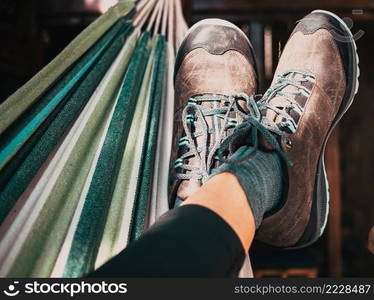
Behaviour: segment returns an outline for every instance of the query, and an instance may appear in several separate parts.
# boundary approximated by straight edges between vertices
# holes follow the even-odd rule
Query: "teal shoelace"
[[[309,88],[302,84],[308,82],[315,84],[315,79],[314,75],[307,71],[301,70],[288,70],[278,76],[275,84],[267,90],[261,99],[257,102],[255,112],[251,111],[245,121],[236,129],[234,133],[225,140],[222,144],[220,157],[223,157],[222,153],[228,150],[235,140],[243,136],[251,136],[251,147],[241,155],[241,158],[234,161],[229,159],[224,162],[233,163],[239,163],[247,159],[256,153],[258,146],[258,137],[260,133],[265,139],[287,164],[291,164],[291,162],[286,156],[280,146],[278,140],[274,137],[284,138],[285,132],[293,134],[297,128],[297,123],[290,114],[293,109],[300,117],[304,110],[295,99],[295,96],[302,95],[309,99],[311,92]],[[272,110],[277,116],[281,116],[280,121],[277,122],[268,118],[266,112],[268,109]],[[277,103],[273,105],[272,100],[276,97],[280,97],[284,100],[282,104]],[[290,86],[295,88],[291,90],[284,90]],[[260,112],[265,112],[265,114],[261,114]]]
[[[315,83],[315,77],[307,71],[299,70],[290,70],[278,76],[275,84],[267,90],[263,96],[249,96],[243,93],[229,96],[214,95],[210,96],[198,96],[190,98],[183,112],[183,124],[186,135],[179,140],[179,147],[186,147],[187,151],[176,160],[174,167],[180,171],[176,175],[177,179],[185,180],[194,179],[201,179],[203,183],[209,179],[214,162],[219,161],[223,163],[237,164],[253,157],[258,149],[260,135],[270,145],[287,164],[291,164],[280,145],[277,136],[281,138],[287,133],[294,133],[297,128],[297,123],[289,112],[294,109],[301,117],[303,110],[294,97],[301,94],[308,98],[311,93],[310,89],[302,84],[306,82]],[[223,125],[217,135],[216,129],[209,126],[205,118],[214,116],[221,120]],[[273,110],[277,116],[281,116],[279,123],[266,117],[266,114],[262,115],[260,111]],[[240,158],[232,158],[231,154],[241,146],[250,145],[241,153]],[[205,102],[213,102],[222,103],[222,100],[226,105],[213,108],[201,105]],[[217,137],[213,146],[208,145],[209,134],[216,134]],[[276,97],[282,97],[283,104],[274,104],[270,101]],[[244,100],[248,112],[244,112],[238,103],[239,100]],[[192,157],[198,160],[195,167],[187,164]],[[234,128],[233,132],[227,137],[225,133],[229,128]],[[200,138],[199,147],[194,142],[195,138]],[[237,119],[238,115],[243,121],[238,125]],[[291,90],[285,90],[289,85],[296,88]]]
[[[278,153],[282,153],[279,144],[272,134],[260,123],[261,115],[256,103],[254,95],[250,97],[242,93],[229,96],[214,95],[208,96],[198,96],[190,98],[186,106],[183,111],[182,117],[185,134],[179,141],[179,147],[185,147],[185,153],[178,158],[175,162],[174,168],[179,170],[174,177],[181,180],[198,179],[204,182],[209,179],[212,167],[215,161],[234,163],[238,163],[243,160],[250,158],[255,152],[258,145],[258,136],[260,132]],[[239,160],[234,160],[227,158],[227,153],[231,148],[236,139],[240,139],[243,135],[251,137],[251,143],[254,147]],[[208,125],[205,117],[215,117],[222,121],[221,129],[217,132],[217,129]],[[215,102],[219,104],[224,102],[225,106],[218,106],[208,107],[203,105],[204,102]],[[209,147],[208,140],[210,133],[216,136],[215,143]],[[248,113],[243,111],[238,102],[240,100],[245,101]],[[190,158],[196,158],[198,162],[195,167],[188,164]],[[225,133],[229,128],[234,128],[233,133],[226,137]],[[200,138],[199,146],[193,141],[197,138]],[[243,121],[239,126],[237,120],[239,116]]]
[[[288,70],[278,76],[275,84],[267,90],[263,97],[258,104],[259,111],[267,110],[271,110],[275,112],[277,116],[281,116],[281,122],[276,122],[269,120],[266,116],[263,116],[261,121],[262,125],[272,132],[280,136],[282,136],[284,132],[294,133],[297,128],[297,123],[289,113],[292,109],[299,115],[301,116],[304,110],[295,99],[295,96],[302,95],[309,98],[311,92],[308,87],[304,86],[303,83],[308,82],[315,84],[315,79],[314,75],[307,71],[301,70]],[[270,102],[276,97],[282,97],[286,104],[281,106],[279,104],[275,105]],[[284,91],[284,89],[290,85],[296,88],[292,91]],[[300,78],[296,78],[297,75]]]

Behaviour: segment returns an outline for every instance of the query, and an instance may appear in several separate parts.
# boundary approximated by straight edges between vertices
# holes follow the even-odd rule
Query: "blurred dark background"
[[[277,64],[278,58],[297,20],[315,9],[327,9],[345,18],[353,33],[362,36],[356,41],[360,60],[360,87],[354,103],[331,138],[327,156],[327,166],[330,183],[331,197],[330,219],[325,234],[315,245],[301,250],[281,251],[256,243],[251,251],[251,256],[256,276],[310,277],[321,276],[374,276],[374,255],[368,249],[368,234],[374,223],[374,198],[372,190],[374,186],[374,78],[374,64],[373,60],[374,46],[374,0],[368,0],[302,0],[296,1],[292,0],[187,0],[182,2],[186,19],[190,26],[197,21],[209,17],[217,17],[226,19],[235,23],[250,37],[255,48],[260,67],[261,87],[262,92],[268,87]],[[0,32],[3,41],[0,48],[0,103],[20,87],[60,52],[72,39],[111,5],[118,1],[112,0],[0,0]]]

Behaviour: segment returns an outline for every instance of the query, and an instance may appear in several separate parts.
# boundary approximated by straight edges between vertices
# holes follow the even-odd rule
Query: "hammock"
[[[123,0],[113,7],[84,30],[49,64],[0,106],[0,277],[80,277],[97,268],[124,249],[126,245],[139,237],[157,218],[168,210],[167,188],[174,108],[173,69],[176,50],[188,29],[183,17],[180,0],[142,0],[135,4],[129,0]],[[251,272],[248,259],[241,275],[249,276]]]

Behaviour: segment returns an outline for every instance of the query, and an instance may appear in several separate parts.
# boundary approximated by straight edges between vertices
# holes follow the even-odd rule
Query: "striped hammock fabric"
[[[0,277],[81,277],[97,268],[124,249],[127,244],[137,239],[157,218],[168,210],[167,187],[174,111],[173,68],[176,50],[187,30],[179,0],[144,0],[136,2],[123,0],[110,9],[82,32],[49,64],[0,106]],[[248,263],[243,274],[249,276]]]

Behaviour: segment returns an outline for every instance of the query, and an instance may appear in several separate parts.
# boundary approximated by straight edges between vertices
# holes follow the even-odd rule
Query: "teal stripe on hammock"
[[[115,38],[119,31],[124,30],[126,27],[130,29],[130,23],[126,23],[124,18],[116,24],[76,63],[76,64],[62,76],[54,86],[34,104],[30,110],[25,112],[25,114],[1,136],[0,153],[0,169],[4,166],[19,149],[58,105],[79,82],[103,52],[111,41]]]
[[[1,191],[0,194],[0,222],[1,224],[18,199],[28,186],[39,169],[56,146],[64,134],[70,127],[77,117],[103,77],[122,47],[124,39],[129,32],[125,30],[109,44],[107,49],[100,59],[90,69],[86,77],[81,81],[79,85],[67,98],[63,106],[56,113],[56,117],[51,120],[48,124],[42,124],[47,128],[42,128],[43,132],[35,145],[27,156],[22,162],[14,174]]]
[[[138,238],[143,233],[147,221],[146,219],[152,188],[152,183],[154,168],[155,156],[157,145],[157,141],[160,113],[162,93],[165,85],[166,75],[166,45],[164,36],[158,36],[157,39],[156,62],[153,71],[155,80],[152,84],[151,89],[151,97],[152,101],[148,113],[148,122],[146,132],[147,136],[144,142],[144,146],[142,156],[142,164],[140,168],[141,172],[139,175],[140,181],[137,190],[137,194],[134,207],[133,216],[133,220],[131,225],[130,242]]]
[[[127,139],[123,156],[120,162],[120,167],[107,216],[103,234],[100,242],[100,246],[95,263],[95,269],[99,267],[104,263],[117,254],[125,247],[128,241],[131,217],[137,185],[143,145],[148,115],[147,114],[150,101],[150,87],[151,77],[153,69],[156,46],[152,38],[152,47],[143,78],[137,101],[135,110],[129,133],[132,139]]]
[[[64,277],[76,277],[84,275],[93,269],[104,228],[106,219],[110,204],[120,165],[118,162],[122,156],[135,109],[137,96],[139,92],[142,80],[149,54],[149,33],[142,34],[142,36],[136,48],[123,81],[114,112],[97,164],[85,201],[74,237],[64,272]]]

